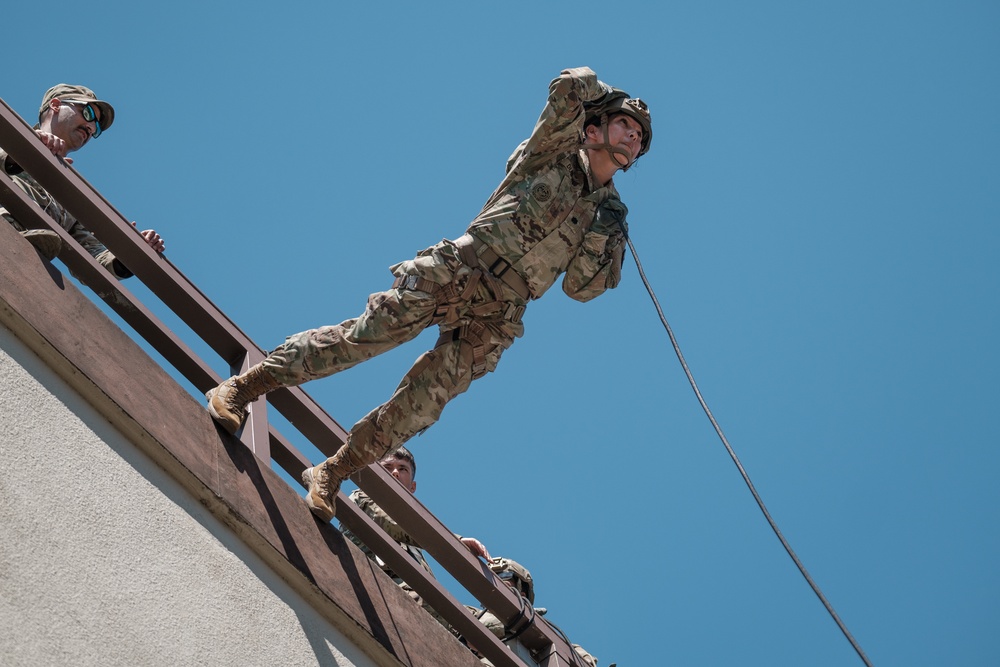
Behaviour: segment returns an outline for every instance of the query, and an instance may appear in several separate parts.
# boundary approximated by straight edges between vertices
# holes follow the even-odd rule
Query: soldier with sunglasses
[[[54,154],[72,165],[73,159],[66,156],[102,135],[114,123],[115,113],[111,104],[97,98],[93,91],[83,86],[59,84],[45,92],[39,111],[39,122],[34,129],[41,142]],[[120,280],[134,275],[101,242],[61,205],[29,174],[9,157],[6,152],[0,150],[0,168],[101,264]],[[27,230],[7,211],[0,206],[0,214],[17,229],[46,259],[53,260],[62,248],[61,236],[50,230]],[[144,241],[157,252],[164,252],[164,242],[155,230],[145,230],[140,233]]]

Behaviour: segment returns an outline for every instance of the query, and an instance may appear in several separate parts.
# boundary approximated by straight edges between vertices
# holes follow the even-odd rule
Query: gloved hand
[[[609,198],[599,205],[595,214],[595,218],[590,228],[590,231],[607,236],[610,236],[617,232],[627,233],[628,228],[626,218],[628,212],[627,208],[619,199]]]

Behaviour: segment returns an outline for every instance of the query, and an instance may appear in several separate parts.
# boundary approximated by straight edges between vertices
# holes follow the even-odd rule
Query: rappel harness
[[[477,379],[487,374],[487,356],[491,350],[487,349],[483,336],[487,328],[478,318],[495,317],[514,323],[519,323],[525,311],[525,306],[511,303],[503,299],[503,284],[527,302],[532,298],[526,282],[512,267],[489,246],[470,234],[465,234],[454,242],[461,262],[472,269],[461,291],[455,281],[443,285],[414,275],[399,276],[393,281],[392,288],[427,292],[435,297],[437,306],[430,324],[450,324],[461,320],[461,310],[465,310],[476,317],[471,322],[442,333],[434,348],[459,340],[466,340],[471,344],[473,353],[472,378]],[[474,305],[470,303],[480,283],[484,284],[493,297],[492,301]]]

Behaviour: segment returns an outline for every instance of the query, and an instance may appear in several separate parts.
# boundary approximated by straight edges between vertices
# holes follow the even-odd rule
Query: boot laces
[[[329,485],[330,476],[328,470],[328,464],[325,462],[316,467],[314,474],[316,483],[318,487],[320,496],[328,501],[331,497]]]
[[[246,412],[246,408],[248,401],[243,399],[244,387],[233,378],[226,382],[228,391],[225,392],[224,399],[227,408],[241,420],[245,417]]]

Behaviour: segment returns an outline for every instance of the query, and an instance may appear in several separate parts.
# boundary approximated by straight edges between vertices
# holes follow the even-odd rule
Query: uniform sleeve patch
[[[536,183],[531,189],[531,194],[532,198],[539,202],[545,202],[552,198],[552,188],[546,183]]]

